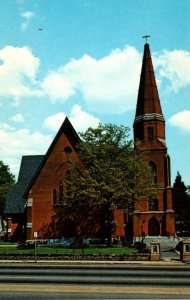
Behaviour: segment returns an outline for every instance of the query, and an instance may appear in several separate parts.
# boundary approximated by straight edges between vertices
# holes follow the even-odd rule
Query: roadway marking
[[[0,291],[6,291],[12,292],[10,291],[19,292],[50,292],[57,293],[55,292],[75,293],[73,292],[80,293],[114,293],[112,294],[124,293],[129,294],[127,293],[136,294],[154,294],[177,295],[190,295],[190,288],[182,288],[178,287],[174,288],[164,287],[166,288],[159,287],[161,288],[153,287],[122,287],[114,286],[116,287],[110,286],[111,287],[105,286],[84,286],[70,285],[72,286],[66,285],[27,285],[21,284],[23,285],[2,284],[4,285],[0,285]]]

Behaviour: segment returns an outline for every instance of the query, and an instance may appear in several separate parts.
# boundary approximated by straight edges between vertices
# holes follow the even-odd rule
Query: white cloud
[[[40,95],[40,91],[36,87],[37,83],[36,81],[36,77],[39,67],[39,59],[35,57],[31,52],[29,48],[25,47],[21,48],[17,47],[7,46],[0,51],[0,60],[3,62],[0,65],[0,83],[1,81],[0,90],[0,96],[10,96],[17,101],[22,96],[29,96],[33,95],[36,96]]]
[[[48,76],[45,79],[42,84],[42,87],[45,92],[52,100],[52,102],[56,102],[57,100],[61,102],[65,101],[67,99],[75,94],[75,87],[71,80],[70,80],[66,78],[60,74],[55,72],[50,72]]]
[[[24,121],[24,118],[22,114],[19,113],[15,115],[10,119],[14,122],[19,123],[20,123]]]
[[[60,112],[61,113],[58,113],[54,115],[52,115],[46,118],[43,123],[43,127],[50,130],[50,131],[54,132],[58,131],[58,130],[62,124],[66,116],[64,113]]]
[[[53,140],[52,136],[48,134],[46,135],[39,132],[32,132],[26,128],[18,129],[15,128],[6,123],[0,123],[0,148],[1,158],[6,164],[10,166],[11,172],[17,175],[19,170],[20,162],[22,155],[32,155],[45,154]],[[99,124],[99,120],[88,113],[83,111],[80,106],[74,105],[71,111],[69,118],[74,127],[78,131],[85,130],[90,126],[95,127]],[[46,118],[43,124],[46,128],[50,129],[53,133],[58,131],[58,130],[65,118],[65,113],[59,113]],[[18,114],[14,116],[16,122],[23,116]]]
[[[88,55],[85,55],[79,59],[74,59],[56,70],[50,71],[41,82],[35,80],[39,70],[40,63],[39,59],[34,56],[29,48],[25,47],[22,48],[7,46],[0,51],[0,60],[3,62],[0,65],[0,96],[9,96],[13,99],[16,106],[20,103],[20,97],[27,96],[35,96],[33,97],[45,96],[53,103],[67,101],[74,96],[79,95],[84,101],[88,111],[106,114],[114,113],[115,114],[123,113],[135,108],[142,60],[142,53],[139,53],[134,47],[126,46],[123,50],[119,49],[115,49],[108,55],[98,60]],[[155,72],[158,76],[157,82],[162,89],[167,85],[171,91],[176,91],[190,84],[190,56],[189,52],[180,50],[166,51],[154,54],[152,54]],[[30,12],[26,12],[25,17],[30,19],[32,16]],[[0,97],[0,101],[4,100]]]
[[[31,20],[29,19],[33,18],[34,14],[34,12],[30,11],[26,11],[22,13],[21,12],[21,16],[27,19],[27,20]]]
[[[16,175],[19,170],[21,155],[28,155],[45,154],[49,146],[52,141],[52,137],[49,135],[44,135],[38,132],[31,132],[25,128],[17,130],[9,125],[5,123],[0,124],[0,138],[1,142],[0,147],[1,158],[6,164],[10,166],[12,172]]]
[[[24,31],[27,29],[30,23],[31,19],[35,16],[34,12],[30,11],[26,11],[21,13],[21,17],[25,18],[24,19],[24,20],[21,25],[21,29]]]
[[[135,48],[128,46],[122,50],[116,49],[106,56],[98,60],[86,54],[78,60],[74,59],[65,65],[61,67],[56,71],[49,72],[42,83],[42,88],[46,94],[50,97],[52,102],[64,102],[77,93],[81,94],[89,110],[101,113],[122,113],[135,108],[139,82],[139,78],[142,61],[142,54],[138,52]],[[157,78],[157,83],[161,89],[168,87],[170,91],[176,92],[180,89],[190,84],[190,52],[181,50],[167,51],[165,50],[161,52],[152,54],[154,67]]]
[[[83,111],[81,107],[78,105],[74,105],[71,111],[69,118],[72,124],[76,130],[81,132],[86,130],[86,129],[90,127],[95,128],[97,127],[100,122],[100,120],[87,112]]]
[[[170,125],[174,126],[175,127],[176,127],[181,130],[185,133],[190,133],[190,110],[185,110],[183,111],[178,113],[172,116],[169,120]]]
[[[69,115],[69,119],[77,132],[81,131],[85,131],[87,128],[92,127],[97,127],[100,122],[100,120],[87,112],[83,111],[81,107],[78,105],[74,105],[71,110],[71,112]],[[54,115],[48,117],[44,120],[43,125],[46,128],[54,132],[58,131],[59,128],[62,124],[66,116],[63,112],[61,112]]]
[[[169,80],[169,86],[172,91],[176,92],[180,89],[188,85],[190,85],[190,52],[181,50],[167,51],[166,50],[162,53],[156,54],[154,58],[154,64],[156,69],[157,67],[159,77],[162,81],[165,79]]]
[[[51,98],[52,102],[60,101],[64,102],[70,97],[77,93],[81,94],[88,108],[88,109],[102,113],[121,113],[133,109],[136,103],[136,95],[138,87],[141,62],[141,55],[135,48],[127,46],[123,51],[118,49],[114,50],[107,56],[99,60],[97,60],[87,55],[85,55],[79,60],[74,59],[64,66],[59,68],[57,71],[51,72],[47,75],[42,84],[42,87],[45,93]]]

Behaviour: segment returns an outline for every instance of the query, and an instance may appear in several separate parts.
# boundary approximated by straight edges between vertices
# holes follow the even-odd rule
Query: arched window
[[[151,142],[154,140],[154,128],[152,127],[148,127],[148,141]]]
[[[149,211],[158,211],[158,199],[155,197],[149,197],[149,204],[148,202],[149,206],[148,204],[149,207]]]
[[[72,194],[71,191],[71,174],[70,170],[67,170],[66,177],[66,198],[67,204],[70,204]]]
[[[152,161],[150,161],[149,164],[150,167],[154,177],[154,183],[158,182],[157,181],[157,168],[156,164]]]
[[[64,198],[64,191],[63,180],[60,180],[59,183],[59,204],[63,204]]]

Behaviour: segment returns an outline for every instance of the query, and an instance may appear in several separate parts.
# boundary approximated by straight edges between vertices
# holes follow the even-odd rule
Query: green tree
[[[183,235],[188,233],[186,232],[190,232],[190,223],[189,219],[190,207],[190,196],[188,192],[188,188],[184,183],[182,180],[182,177],[178,171],[177,173],[173,187],[173,208],[175,212],[176,222],[176,229],[177,233]]]
[[[154,178],[148,163],[143,160],[142,156],[129,138],[129,129],[124,126],[119,126],[111,124],[99,124],[97,129],[89,128],[86,132],[81,134],[81,142],[78,146],[78,152],[80,160],[77,164],[70,162],[70,166],[72,177],[72,191],[73,201],[71,206],[77,208],[82,206],[93,207],[100,207],[104,210],[105,222],[105,228],[107,228],[107,234],[108,244],[111,244],[111,235],[115,228],[113,217],[113,208],[126,208],[131,211],[135,199],[140,201],[146,197],[155,195],[156,189]]]
[[[9,166],[6,165],[2,162],[4,161],[0,161],[0,217],[2,217],[4,210],[7,193],[11,185],[13,185],[15,182],[15,178],[13,174],[11,174]]]

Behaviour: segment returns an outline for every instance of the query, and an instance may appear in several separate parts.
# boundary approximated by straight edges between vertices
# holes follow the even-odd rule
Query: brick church
[[[32,240],[36,234],[41,238],[53,238],[60,237],[61,233],[70,231],[70,235],[78,228],[73,229],[73,222],[64,223],[61,228],[57,228],[53,222],[56,213],[57,201],[57,192],[64,194],[66,193],[64,183],[69,174],[68,166],[67,162],[68,158],[77,162],[78,158],[76,147],[80,140],[78,135],[69,120],[66,118],[45,155],[41,155],[23,156],[22,159],[17,183],[9,189],[5,209],[5,215],[8,221],[8,236],[14,240],[18,240],[23,239]],[[175,225],[174,212],[172,206],[172,194],[170,170],[170,160],[167,150],[165,139],[165,121],[163,116],[153,68],[149,45],[147,42],[144,47],[144,51],[140,81],[135,118],[133,126],[134,130],[134,139],[141,142],[139,147],[146,151],[145,158],[149,163],[155,174],[155,182],[157,182],[159,187],[156,197],[152,197],[143,201],[134,200],[134,210],[130,218],[125,211],[115,209],[113,213],[117,225],[112,237],[125,237],[129,232],[137,240],[142,236],[175,236]],[[101,230],[99,225],[97,231],[90,234],[101,237]],[[97,216],[93,211],[94,222],[97,222]],[[103,222],[104,216],[102,216],[100,222]]]

